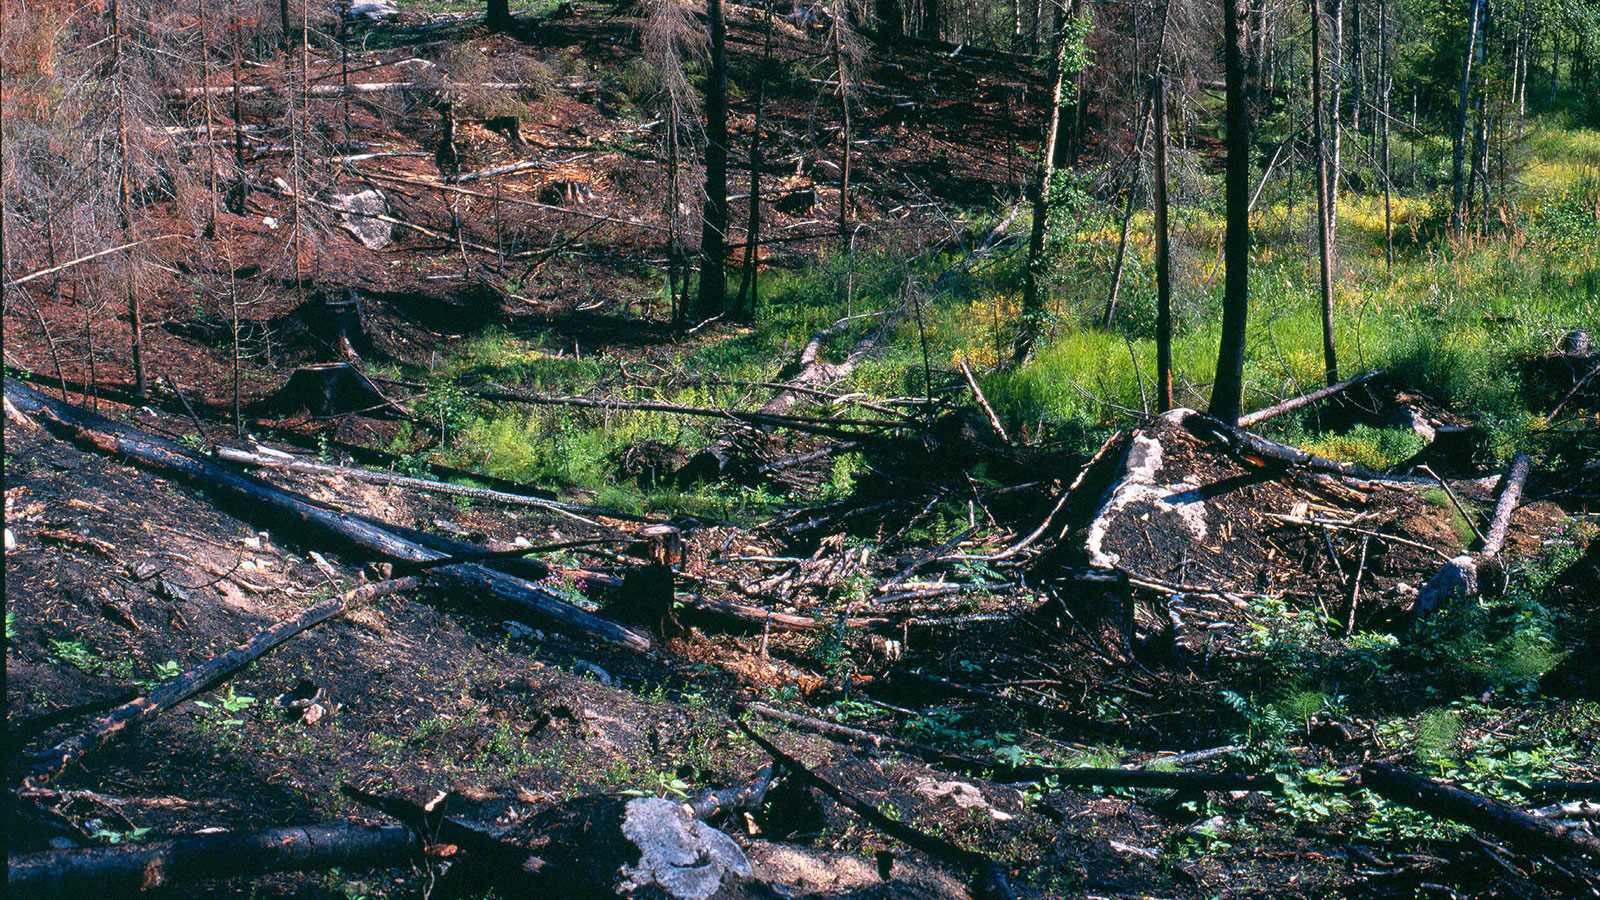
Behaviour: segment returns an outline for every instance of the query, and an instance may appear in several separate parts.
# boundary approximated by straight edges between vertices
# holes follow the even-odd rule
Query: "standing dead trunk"
[[[206,0],[197,0],[198,28],[200,43],[200,61],[207,154],[207,192],[208,214],[203,236],[209,240],[215,236],[217,220],[218,169],[212,96],[209,86],[209,78],[211,67],[208,19],[206,9]]]
[[[1242,399],[1242,382],[1249,299],[1248,290],[1250,255],[1250,133],[1245,72],[1246,36],[1242,26],[1245,13],[1244,0],[1223,0],[1227,156],[1225,173],[1226,221],[1223,317],[1216,375],[1209,407],[1211,415],[1231,425],[1238,421]]]
[[[726,30],[721,0],[707,0],[707,14],[710,37],[710,62],[706,82],[706,148],[705,152],[706,200],[703,212],[700,252],[700,281],[694,317],[702,320],[722,314],[726,309],[725,239],[728,220],[727,181],[727,103]]]
[[[1344,0],[1332,0],[1328,18],[1333,30],[1331,51],[1333,74],[1329,85],[1327,109],[1328,120],[1326,177],[1327,189],[1327,205],[1322,211],[1328,222],[1328,237],[1330,245],[1336,244],[1337,235],[1337,210],[1342,168],[1342,124],[1344,112],[1344,86],[1346,75],[1344,48]]]
[[[510,30],[513,21],[509,9],[509,0],[487,0],[486,21],[486,27],[493,32],[501,32]]]
[[[1484,0],[1471,0],[1467,42],[1463,59],[1452,151],[1452,182],[1453,186],[1452,229],[1457,241],[1463,237],[1465,225],[1464,212],[1466,197],[1465,170],[1466,136],[1472,83],[1471,79],[1479,32],[1479,23]]]
[[[1394,259],[1391,162],[1389,141],[1391,108],[1392,78],[1390,71],[1387,24],[1388,20],[1388,0],[1380,0],[1379,18],[1380,90],[1380,132],[1381,152],[1380,161],[1384,195],[1385,239],[1386,271],[1392,274]]]
[[[847,26],[846,18],[848,11],[843,3],[835,3],[832,10],[831,31],[831,48],[837,81],[841,112],[841,168],[838,217],[837,228],[842,252],[849,253],[850,238],[848,230],[849,216],[849,196],[852,159],[852,143],[853,137],[850,99],[852,91],[846,56],[844,30]]]
[[[1145,143],[1149,129],[1153,96],[1147,96],[1139,114],[1139,126],[1132,154],[1135,168],[1131,175],[1121,223],[1117,253],[1113,265],[1110,288],[1102,326],[1109,329],[1113,322],[1125,265],[1129,230],[1133,214],[1139,176],[1143,166],[1143,156]],[[1171,1],[1163,4],[1163,17],[1154,56],[1153,70],[1160,72],[1171,15]]]
[[[1158,74],[1155,81],[1155,164],[1153,176],[1154,196],[1154,230],[1157,291],[1156,341],[1157,357],[1158,409],[1162,413],[1174,408],[1172,361],[1172,328],[1170,254],[1168,229],[1166,92],[1163,76]]]
[[[682,323],[687,317],[687,309],[679,300],[678,285],[680,277],[686,280],[687,276],[684,269],[680,239],[681,196],[679,154],[679,135],[680,125],[678,104],[669,100],[664,126],[666,137],[665,171],[668,191],[665,201],[668,225],[667,288],[673,323]]]
[[[1038,336],[1044,313],[1043,291],[1040,283],[1045,266],[1044,249],[1048,220],[1048,192],[1055,173],[1054,151],[1058,141],[1062,118],[1062,103],[1067,74],[1065,65],[1066,45],[1070,30],[1065,24],[1058,32],[1054,51],[1051,101],[1044,123],[1038,171],[1031,196],[1032,216],[1026,265],[1021,327],[1013,351],[1012,365],[1019,366],[1025,362]]]
[[[234,188],[230,193],[230,200],[234,214],[242,215],[248,195],[248,179],[244,177],[245,153],[243,132],[244,128],[241,106],[241,35],[238,6],[242,0],[231,0],[229,8],[231,53],[231,92],[234,139],[234,158],[236,181]]]
[[[117,109],[118,183],[118,208],[125,242],[130,244],[136,241],[130,189],[132,160],[129,145],[130,118],[120,11],[120,3],[114,0],[110,4],[112,65]],[[143,329],[142,312],[136,274],[137,260],[131,253],[126,260],[124,284],[131,329],[131,352],[135,397],[142,399],[147,396],[147,377],[143,354]]]
[[[759,302],[758,272],[760,244],[761,169],[763,162],[761,134],[769,70],[771,65],[773,30],[773,12],[769,4],[766,13],[763,56],[758,72],[758,87],[749,154],[749,214],[744,253],[744,262],[740,286],[735,305],[740,317],[753,317]],[[887,0],[898,16],[898,6],[894,0]]]
[[[1316,149],[1316,169],[1318,212],[1320,295],[1326,384],[1331,385],[1338,383],[1337,358],[1333,332],[1332,267],[1332,234],[1334,213],[1331,204],[1328,152],[1323,125],[1323,81],[1321,16],[1314,0],[1312,12],[1313,118],[1314,141]],[[1337,131],[1337,118],[1333,123]]]

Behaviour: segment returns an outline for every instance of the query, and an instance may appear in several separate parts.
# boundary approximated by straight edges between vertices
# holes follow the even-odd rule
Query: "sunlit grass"
[[[662,392],[616,381],[615,359],[576,358],[535,338],[488,331],[436,365],[435,375],[444,379],[491,380],[545,392],[603,393],[698,406],[731,406],[749,401],[749,391],[722,382],[772,381],[812,335],[852,315],[831,333],[823,352],[835,361],[906,301],[908,281],[924,299],[906,310],[887,340],[835,389],[875,396],[919,396],[963,388],[956,366],[970,364],[999,413],[1031,437],[1052,434],[1085,443],[1155,404],[1154,269],[1150,214],[1140,209],[1131,219],[1126,263],[1113,329],[1101,329],[1120,226],[1120,206],[1103,206],[1051,224],[1048,311],[1043,338],[1024,367],[1009,368],[1020,319],[1022,259],[1019,251],[997,254],[929,296],[928,289],[959,255],[904,260],[888,253],[826,258],[813,267],[767,273],[757,320],[681,350],[670,362],[678,371],[707,377]],[[1439,227],[1447,197],[1395,193],[1391,199],[1396,255],[1392,270],[1385,264],[1383,195],[1349,192],[1341,197],[1334,322],[1342,376],[1385,367],[1411,386],[1489,426],[1488,456],[1505,458],[1542,427],[1523,400],[1515,359],[1550,349],[1572,327],[1600,328],[1600,176],[1600,132],[1544,127],[1529,136],[1522,185],[1509,195],[1515,226],[1454,246]],[[436,457],[510,478],[593,493],[621,507],[732,512],[772,501],[711,488],[645,490],[615,483],[617,452],[644,439],[694,450],[711,440],[713,422],[647,412],[497,407],[479,410]],[[1315,213],[1303,184],[1269,190],[1252,218],[1257,230],[1245,370],[1245,405],[1250,410],[1319,386],[1324,380],[1317,264],[1309,229]],[[1220,336],[1222,277],[1217,269],[1224,222],[1213,205],[1175,208],[1175,401],[1195,409],[1207,406]],[[1379,469],[1415,450],[1409,433],[1304,434],[1292,417],[1278,425],[1280,437]],[[1419,166],[1437,166],[1440,147],[1430,144]]]

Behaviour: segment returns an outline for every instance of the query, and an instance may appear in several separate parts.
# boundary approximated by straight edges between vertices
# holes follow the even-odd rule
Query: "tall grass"
[[[855,316],[832,332],[823,352],[835,360],[885,320],[879,313],[906,308],[890,336],[841,388],[879,396],[916,396],[963,389],[955,364],[969,362],[1001,415],[1024,432],[1087,442],[1154,403],[1154,276],[1147,214],[1135,215],[1114,327],[1100,328],[1117,237],[1108,210],[1083,197],[1049,232],[1053,271],[1047,335],[1023,368],[1007,368],[1018,322],[1022,259],[1015,250],[993,254],[957,277],[938,280],[960,256],[952,254],[904,259],[885,251],[830,257],[804,270],[776,270],[765,276],[757,321],[658,355],[661,371],[677,371],[670,390],[642,387],[617,375],[619,360],[599,355],[576,359],[533,338],[492,329],[470,340],[431,373],[440,380],[492,380],[542,392],[605,393],[712,407],[748,403],[753,394],[733,383],[771,381],[813,335],[847,316]],[[1343,375],[1387,367],[1403,382],[1490,426],[1489,456],[1506,457],[1540,427],[1537,411],[1526,408],[1515,360],[1550,349],[1572,327],[1600,331],[1600,132],[1546,123],[1526,138],[1522,184],[1508,194],[1507,218],[1494,234],[1455,245],[1441,237],[1445,206],[1421,188],[1392,200],[1396,257],[1392,272],[1385,264],[1382,195],[1349,193],[1342,197],[1334,321]],[[710,440],[711,423],[651,413],[497,407],[476,409],[437,456],[506,477],[612,495],[613,503],[725,509],[771,498],[657,490],[654,494],[613,484],[616,452],[644,439],[695,449]],[[1313,207],[1301,184],[1271,186],[1253,216],[1256,235],[1245,375],[1247,408],[1263,406],[1320,384],[1323,366],[1315,257],[1308,236]],[[1177,332],[1174,345],[1176,400],[1195,409],[1206,406],[1220,335],[1221,279],[1216,272],[1223,222],[1204,190],[1174,215]],[[1392,464],[1414,447],[1404,436],[1384,432],[1344,439],[1290,427],[1285,436],[1371,465]],[[1419,155],[1419,168],[1437,167],[1441,149],[1429,143]]]

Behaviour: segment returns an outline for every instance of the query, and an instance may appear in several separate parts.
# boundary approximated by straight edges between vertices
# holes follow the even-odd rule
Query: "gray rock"
[[[345,14],[348,19],[365,19],[371,21],[381,21],[395,19],[400,16],[400,11],[391,0],[352,0]]]
[[[387,202],[383,193],[375,189],[366,189],[348,194],[333,194],[329,202],[340,211],[341,224],[368,249],[375,250],[383,249],[392,243],[392,225],[373,217],[388,214]]]
[[[752,873],[750,863],[741,848],[727,835],[691,817],[680,804],[660,798],[638,798],[626,803],[622,825],[622,834],[640,850],[641,856],[637,864],[621,866],[622,892],[629,893],[655,885],[677,900],[705,900],[720,888],[726,874],[748,879]]]
[[[1418,591],[1415,603],[1415,610],[1418,621],[1424,618],[1440,605],[1466,599],[1477,595],[1479,591],[1478,562],[1473,556],[1464,554],[1447,562]]]

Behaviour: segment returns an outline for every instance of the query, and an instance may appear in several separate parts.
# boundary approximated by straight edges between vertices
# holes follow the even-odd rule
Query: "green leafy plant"
[[[121,831],[102,827],[91,833],[91,837],[101,840],[111,845],[117,845],[126,842],[137,842],[143,839],[152,829],[148,827],[133,827],[125,831]]]
[[[218,698],[215,704],[204,701],[195,701],[195,706],[207,711],[214,719],[216,725],[226,728],[232,728],[245,724],[244,719],[238,716],[258,702],[256,697],[236,694],[234,686],[229,685],[225,694]]]

